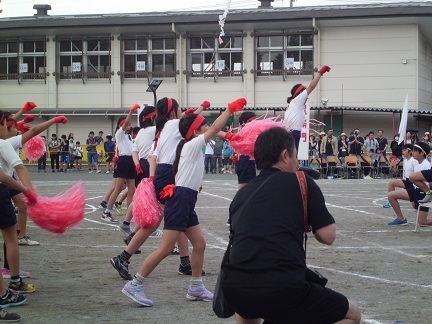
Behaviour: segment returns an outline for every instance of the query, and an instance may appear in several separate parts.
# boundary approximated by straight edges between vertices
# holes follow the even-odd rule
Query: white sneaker
[[[93,170],[92,170],[88,172],[91,173],[89,174],[93,173]]]
[[[19,239],[18,240],[18,245],[36,246],[40,245],[40,243],[36,241],[32,240],[31,240],[29,236],[25,236]]]
[[[159,229],[158,229],[155,231],[151,234],[150,234],[149,238],[161,238],[163,234],[163,231]]]
[[[369,175],[368,176],[364,176],[364,179],[372,179]]]
[[[101,173],[102,171],[101,170],[97,170],[96,173]]]
[[[111,172],[109,171],[104,172],[107,174],[108,174]]]

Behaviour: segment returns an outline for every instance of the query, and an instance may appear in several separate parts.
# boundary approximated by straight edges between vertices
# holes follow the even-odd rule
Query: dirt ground
[[[71,229],[62,235],[53,235],[38,228],[30,220],[27,233],[42,245],[20,248],[22,269],[30,271],[32,276],[27,281],[36,284],[37,291],[29,296],[26,305],[10,309],[21,315],[25,323],[234,323],[234,319],[220,320],[213,314],[210,303],[188,301],[185,297],[190,278],[176,274],[180,258],[174,255],[167,258],[150,276],[145,286],[145,292],[154,302],[154,307],[149,308],[141,307],[122,294],[121,290],[125,282],[111,266],[109,260],[123,250],[123,233],[114,225],[103,222],[100,218],[102,211],[96,208],[112,180],[111,175],[70,172],[66,174],[36,173],[35,167],[30,167],[31,175],[41,194],[49,197],[72,186],[78,179],[82,179],[86,189],[87,203],[85,219],[77,228]],[[402,203],[403,211],[410,224],[402,227],[390,228],[386,223],[395,217],[391,209],[385,209],[381,206],[386,200],[387,180],[317,180],[323,192],[329,209],[336,219],[338,234],[334,246],[320,245],[312,236],[308,241],[308,264],[318,268],[329,280],[328,287],[341,292],[361,306],[364,323],[392,323],[397,320],[406,323],[432,323],[432,310],[430,296],[432,292],[431,275],[432,253],[432,237],[431,228],[421,228],[421,233],[414,233],[415,212],[408,203]],[[204,267],[207,273],[204,279],[205,286],[213,291],[222,256],[228,240],[227,215],[229,203],[236,192],[236,175],[205,175],[203,194],[199,195],[196,209],[207,241],[207,246]],[[132,256],[130,271],[134,275],[146,256],[158,246],[160,239],[149,239],[141,249],[143,254]],[[122,216],[115,215],[120,221]]]

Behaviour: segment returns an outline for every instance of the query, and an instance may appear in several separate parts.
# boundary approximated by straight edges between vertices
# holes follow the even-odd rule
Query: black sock
[[[11,282],[16,284],[20,284],[21,280],[20,276],[19,275],[17,276],[11,276],[11,280],[10,280]]]
[[[132,232],[128,235],[132,238],[133,238],[135,234],[135,232]]]
[[[131,225],[130,224],[130,222],[123,221],[123,224],[127,226]]]
[[[189,256],[183,256],[185,257],[180,257],[181,265],[182,266],[184,267],[190,265],[190,260]]]
[[[120,255],[120,259],[122,263],[127,263],[131,257],[131,254],[130,254],[124,250]]]

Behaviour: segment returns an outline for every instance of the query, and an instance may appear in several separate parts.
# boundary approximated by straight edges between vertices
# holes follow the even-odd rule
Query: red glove
[[[30,111],[34,108],[38,106],[33,102],[26,102],[22,108],[23,112],[26,113]]]
[[[22,121],[21,121],[16,124],[16,129],[22,133],[24,133],[28,131],[29,129],[30,131],[30,127]]]
[[[36,118],[32,115],[27,115],[29,116],[25,116],[24,121],[24,123],[29,123],[34,121],[35,119]]]
[[[119,156],[114,156],[112,160],[114,162],[112,163],[117,163],[119,158],[117,157]]]
[[[203,103],[201,105],[203,108],[205,110],[211,106],[209,105],[211,105],[209,101],[203,101]]]
[[[130,109],[131,112],[134,112],[140,108],[140,105],[138,104],[134,104]]]
[[[171,185],[166,185],[160,193],[159,195],[161,199],[166,199],[170,198],[174,195],[174,191],[175,185],[173,184],[169,184]]]
[[[228,104],[228,108],[231,114],[232,114],[243,109],[244,106],[246,106],[247,102],[245,98],[240,98]]]
[[[54,116],[54,121],[55,123],[59,123],[66,124],[67,122],[67,118],[64,116],[56,116],[55,118]]]
[[[328,72],[332,69],[328,66],[326,65],[323,65],[319,71],[319,74],[324,75],[324,73]]]
[[[191,114],[195,112],[195,109],[194,108],[191,108],[187,109],[184,113],[186,114],[184,115],[188,115]]]
[[[37,196],[35,192],[29,189],[24,195],[27,201],[27,205],[32,206],[36,204],[37,202]]]
[[[228,140],[230,140],[236,136],[236,135],[231,132],[226,132],[225,136],[224,138]]]
[[[136,164],[135,166],[137,175],[142,174],[143,172],[143,171],[140,164]]]
[[[203,188],[201,185],[199,188],[199,192],[200,194]]]

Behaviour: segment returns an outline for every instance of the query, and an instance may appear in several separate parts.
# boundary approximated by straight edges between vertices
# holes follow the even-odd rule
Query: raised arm
[[[323,75],[327,72],[328,72],[332,69],[329,66],[325,65],[321,67],[318,74],[312,81],[309,85],[306,90],[309,95],[316,87],[318,83],[322,76]]]
[[[22,135],[22,145],[23,145],[29,140],[33,137],[39,134],[45,130],[50,126],[56,123],[60,123],[65,124],[67,123],[67,118],[64,116],[56,116],[56,117],[30,128],[28,131],[23,134]]]
[[[134,104],[130,109],[130,110],[126,118],[124,124],[123,122],[122,130],[125,132],[131,120],[133,113],[139,109],[140,107],[140,105],[138,104]]]
[[[200,114],[203,110],[205,110],[211,106],[209,105],[211,105],[209,101],[203,101],[203,103],[196,109],[190,108],[186,110],[186,111],[182,113],[180,118],[181,118],[187,115],[192,113],[196,114]]]
[[[12,116],[12,120],[13,119],[17,121],[18,121],[24,113],[28,113],[29,112],[37,106],[34,102],[29,102],[31,101],[27,102],[26,102],[22,108],[17,113]]]

